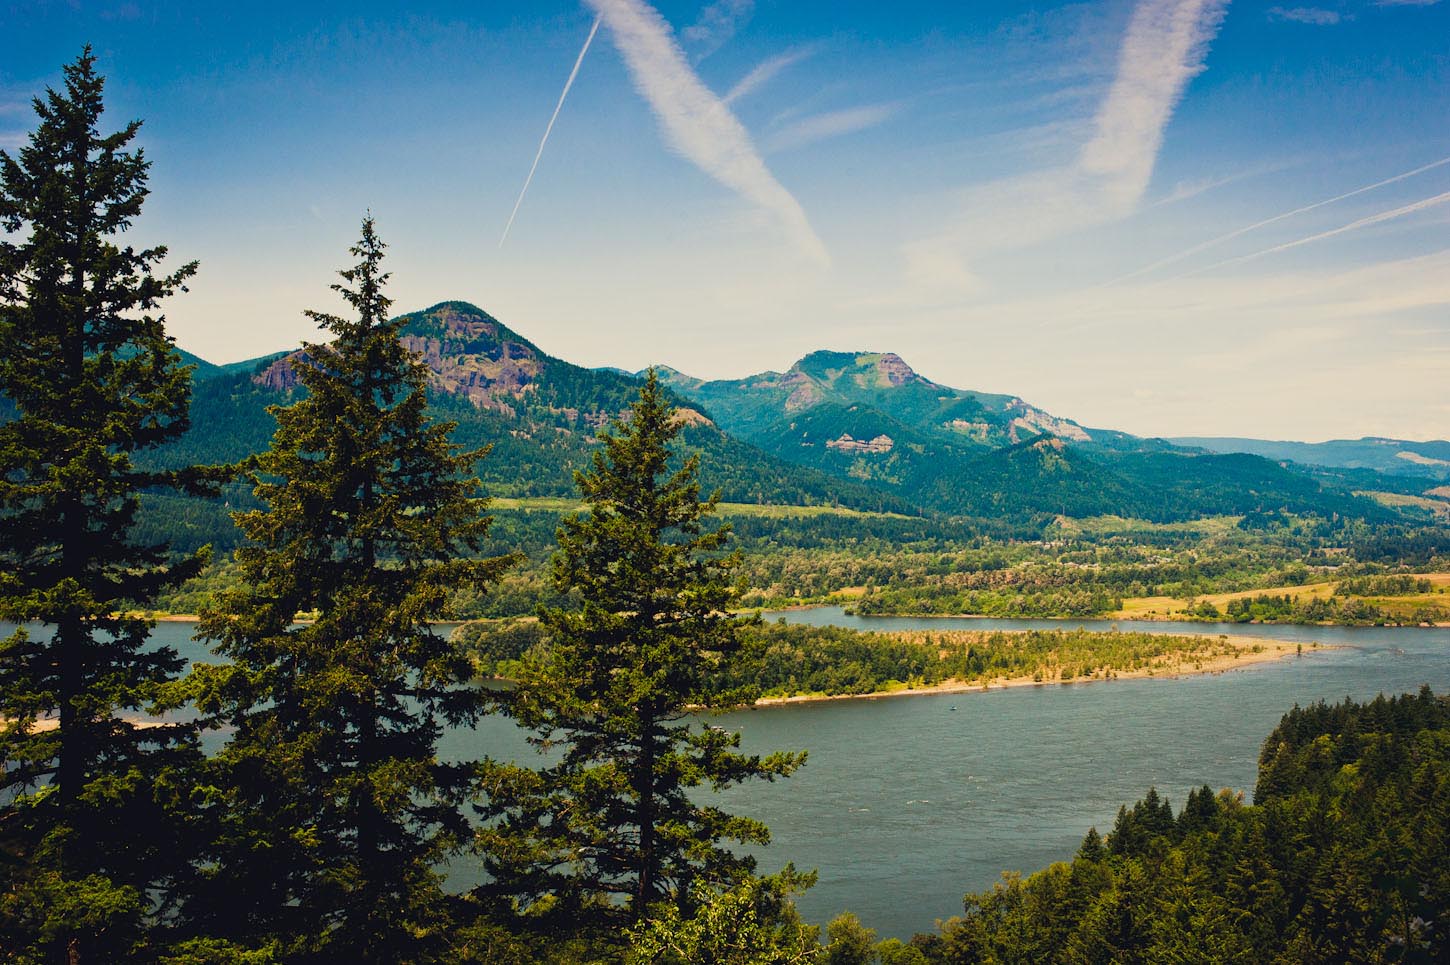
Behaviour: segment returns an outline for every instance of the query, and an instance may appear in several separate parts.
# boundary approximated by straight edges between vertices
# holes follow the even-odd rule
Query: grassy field
[[[1194,532],[1207,536],[1221,535],[1235,528],[1242,518],[1238,516],[1221,516],[1164,524],[1134,518],[1107,515],[1082,518],[1058,516],[1054,523],[1055,535],[1061,538],[1076,538],[1086,536],[1099,536],[1138,532]]]
[[[869,512],[831,506],[801,506],[731,503],[722,502],[719,506],[719,513],[723,516],[778,518],[801,518],[831,516],[854,518],[884,518],[905,519],[912,518],[901,514]],[[579,500],[567,497],[526,497],[522,498],[494,498],[491,502],[491,509],[503,511],[542,511],[560,513],[580,512],[585,506]]]
[[[1396,493],[1367,491],[1356,494],[1371,498],[1383,505],[1395,508],[1412,507],[1428,510],[1443,520],[1450,521],[1450,503],[1442,499]],[[1440,487],[1431,491],[1438,495],[1442,492],[1450,493],[1450,487]]]
[[[1434,605],[1450,608],[1450,573],[1411,574],[1415,580],[1427,580],[1434,586],[1430,592],[1389,597],[1363,596],[1365,602],[1393,613],[1407,613],[1419,606]],[[1223,612],[1230,601],[1246,598],[1251,599],[1261,595],[1288,596],[1297,599],[1328,598],[1334,594],[1340,583],[1336,581],[1201,595],[1192,599],[1195,604],[1207,601]],[[1190,601],[1171,597],[1155,596],[1124,599],[1121,609],[1110,615],[1114,619],[1180,619]]]

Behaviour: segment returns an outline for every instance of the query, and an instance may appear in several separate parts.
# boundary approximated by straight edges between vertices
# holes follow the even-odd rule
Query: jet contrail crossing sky
[[[1284,251],[1398,218],[1450,202],[1450,191],[1372,215],[1335,228],[1258,251],[1221,261],[1192,271],[1178,277],[1182,278],[1194,276],[1226,266],[1240,263],[1268,255]]]
[[[555,108],[542,137],[534,159],[522,188],[500,238],[499,247],[503,246],[541,159],[545,146],[567,96],[577,76],[584,58],[600,26],[603,15],[599,15],[595,20],[562,90]]]
[[[1450,163],[1450,156],[1354,190],[1279,214],[1206,241],[1119,277],[1104,284],[1113,285],[1127,281],[1183,260],[1205,250],[1272,224],[1415,176]]]

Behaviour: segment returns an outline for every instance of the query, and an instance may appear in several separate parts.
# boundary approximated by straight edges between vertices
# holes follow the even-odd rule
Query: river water
[[[746,750],[807,749],[809,763],[787,781],[734,788],[719,797],[726,808],[759,817],[772,829],[773,842],[757,852],[762,872],[790,863],[819,872],[819,883],[798,902],[805,917],[819,923],[849,909],[882,936],[906,937],[960,911],[963,892],[988,888],[1005,869],[1029,872],[1072,855],[1090,825],[1107,831],[1120,804],[1134,802],[1152,785],[1178,806],[1193,787],[1234,788],[1251,797],[1261,742],[1291,705],[1415,691],[1426,682],[1438,692],[1450,691],[1450,629],[1305,627],[1132,622],[1123,628],[1155,632],[1253,635],[1304,642],[1303,655],[1218,674],[1027,687],[981,692],[773,706],[721,716],[715,722],[742,732]],[[842,625],[862,629],[947,629],[1110,628],[1107,621],[852,617],[836,607],[768,614],[798,623]],[[474,730],[449,732],[440,750],[451,758],[525,754],[520,735],[509,722],[490,718]],[[208,659],[205,649],[191,640],[191,623],[160,623],[153,636],[193,659]],[[458,861],[450,875],[460,885],[476,879],[476,867]]]

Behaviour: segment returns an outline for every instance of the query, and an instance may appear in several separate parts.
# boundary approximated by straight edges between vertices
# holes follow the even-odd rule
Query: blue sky
[[[0,1],[0,148],[18,145],[33,122],[27,104],[90,41],[107,76],[111,125],[141,116],[154,193],[134,234],[202,262],[195,285],[166,309],[179,344],[217,362],[263,354],[314,336],[302,308],[334,309],[328,286],[369,207],[391,247],[392,290],[402,311],[454,297],[476,302],[551,352],[584,364],[639,368],[658,361],[706,378],[783,368],[814,348],[897,351],[926,376],[954,386],[1013,393],[1080,422],[1146,434],[1227,434],[1314,439],[1348,436],[1450,437],[1450,163],[1450,70],[1450,2],[1229,3],[1218,0],[1115,0],[1078,4],[853,3],[806,0],[598,0],[384,4],[213,4]],[[498,243],[564,83],[596,18],[600,21],[505,243]]]

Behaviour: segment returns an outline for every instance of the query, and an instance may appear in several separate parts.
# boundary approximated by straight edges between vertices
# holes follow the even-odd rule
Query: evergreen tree
[[[265,508],[235,515],[249,543],[235,552],[242,583],[202,618],[201,631],[233,665],[199,672],[199,704],[216,722],[236,729],[218,760],[218,782],[226,791],[212,870],[191,911],[198,928],[248,945],[276,944],[287,961],[414,962],[443,954],[445,902],[436,866],[470,837],[463,805],[472,792],[472,768],[439,762],[436,746],[443,727],[471,724],[482,714],[484,698],[462,651],[432,627],[455,587],[482,591],[513,558],[480,558],[489,521],[470,470],[482,452],[461,452],[449,442],[450,424],[433,424],[426,413],[426,366],[400,342],[401,320],[389,320],[381,264],[384,249],[369,215],[352,254],[359,260],[334,287],[354,311],[351,318],[308,312],[335,340],[307,347],[291,362],[307,395],[292,406],[273,408],[278,425],[271,447],[255,463],[255,492]],[[316,613],[315,623],[297,626],[298,612]]]
[[[182,665],[173,649],[145,646],[151,622],[125,615],[200,570],[204,554],[175,559],[165,544],[140,542],[134,534],[140,494],[147,489],[203,492],[219,473],[142,471],[136,456],[178,437],[187,429],[191,370],[182,364],[156,308],[196,271],[194,262],[158,275],[166,247],[137,250],[117,239],[136,221],[146,197],[149,163],[132,144],[141,122],[101,135],[104,83],[89,47],[64,70],[64,86],[32,102],[39,124],[14,157],[0,150],[0,390],[12,411],[0,427],[0,619],[44,625],[34,632],[23,627],[0,642],[0,916],[0,944],[23,961],[38,955],[66,961],[117,961],[132,957],[145,922],[166,909],[182,850],[168,841],[175,823],[166,814],[180,792],[175,769],[196,757],[194,733],[184,725],[140,726],[135,714],[150,707]]]
[[[804,761],[804,753],[740,754],[739,735],[695,721],[698,711],[741,705],[755,696],[748,687],[726,692],[715,681],[727,678],[742,653],[741,629],[749,621],[728,615],[740,591],[731,579],[739,558],[725,554],[729,527],[707,527],[718,497],[700,502],[697,455],[672,468],[670,444],[680,430],[671,407],[652,372],[627,418],[604,433],[589,470],[575,476],[588,512],[564,520],[551,576],[558,591],[577,595],[579,607],[541,610],[549,646],[524,661],[515,689],[503,706],[545,748],[557,748],[557,761],[538,771],[495,763],[488,771],[487,825],[479,837],[495,892],[523,907],[553,908],[571,921],[584,911],[640,917],[656,900],[672,898],[688,915],[692,888],[727,883],[755,865],[721,846],[722,841],[766,843],[769,830],[756,820],[728,814],[691,793],[702,786],[718,790],[747,780],[788,775]]]
[[[790,899],[814,882],[814,874],[803,875],[788,867],[778,875],[762,878],[751,877],[728,889],[701,889],[693,916],[686,919],[675,906],[666,906],[658,918],[645,921],[630,931],[625,961],[631,965],[692,965],[708,961],[712,965],[807,965],[833,961],[818,943],[818,927],[804,924]]]
[[[825,948],[824,965],[868,965],[874,957],[875,930],[866,928],[855,914],[844,911],[827,924],[828,943]]]
[[[1091,826],[1077,853],[1077,857],[1085,861],[1095,862],[1104,860],[1108,853],[1096,828]]]

